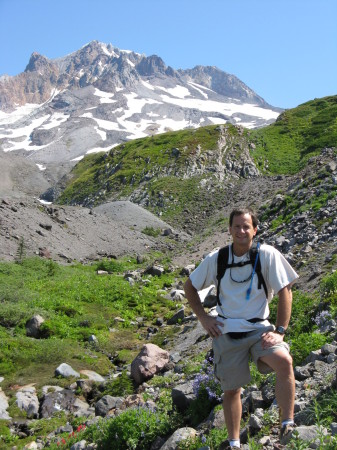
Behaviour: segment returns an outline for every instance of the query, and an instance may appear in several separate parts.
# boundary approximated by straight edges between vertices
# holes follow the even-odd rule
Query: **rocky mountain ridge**
[[[34,52],[24,72],[14,77],[0,77],[0,150],[7,152],[18,152],[36,163],[50,182],[57,181],[87,152],[107,151],[116,145],[131,139],[153,135],[171,130],[177,130],[217,123],[238,123],[248,127],[259,127],[273,122],[282,110],[269,105],[236,77],[213,67],[198,66],[189,70],[177,70],[166,66],[162,59],[155,55],[147,57],[133,52],[120,50],[112,46],[94,41],[77,51],[62,58],[51,60]]]

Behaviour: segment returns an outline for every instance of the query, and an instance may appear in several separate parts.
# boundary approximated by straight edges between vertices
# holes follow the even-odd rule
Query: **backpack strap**
[[[268,298],[268,289],[262,273],[261,263],[261,259],[258,256],[258,254],[257,243],[254,243],[250,249],[249,253],[250,255],[250,262],[254,268],[255,265],[255,272],[258,277],[258,289],[261,289],[263,285],[263,287],[265,292],[266,298]],[[256,266],[255,264],[256,261]]]
[[[217,264],[217,296],[216,294],[217,299],[217,303],[221,306],[220,297],[219,299],[220,289],[220,284],[222,277],[223,277],[228,266],[229,252],[229,246],[221,247],[218,253]]]
[[[254,267],[256,260],[255,272],[258,277],[258,289],[264,288],[266,298],[268,298],[268,289],[262,273],[261,264],[260,258],[258,256],[257,243],[254,243],[250,249],[249,253],[250,257],[250,260],[243,263],[233,264],[229,264],[229,246],[221,247],[218,253],[217,264],[217,292],[216,296],[218,305],[222,306],[219,298],[220,292],[220,282],[224,275],[227,268],[234,267],[239,267],[247,264],[251,264]]]

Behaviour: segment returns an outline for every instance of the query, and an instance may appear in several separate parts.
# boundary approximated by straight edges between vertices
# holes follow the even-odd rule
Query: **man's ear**
[[[258,227],[255,227],[254,230],[254,235],[255,237],[258,230]]]

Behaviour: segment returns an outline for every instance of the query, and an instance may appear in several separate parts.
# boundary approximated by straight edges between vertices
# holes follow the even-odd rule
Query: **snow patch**
[[[41,164],[36,163],[36,166],[40,169],[38,170],[42,171],[46,170],[46,166],[45,166]]]
[[[102,140],[106,140],[107,139],[107,135],[105,131],[101,130],[97,127],[94,128],[97,133],[101,136]]]
[[[44,124],[39,128],[47,130],[54,128],[60,125],[61,123],[66,122],[70,115],[69,115],[62,113],[55,113],[50,117],[51,121],[48,123]]]
[[[117,101],[110,98],[114,96],[114,94],[102,91],[96,88],[95,87],[94,95],[100,97],[100,103],[114,103]]]

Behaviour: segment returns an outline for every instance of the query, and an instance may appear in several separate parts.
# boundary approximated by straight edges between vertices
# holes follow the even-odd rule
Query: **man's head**
[[[233,239],[233,243],[234,253],[238,256],[242,255],[248,251],[252,244],[254,238],[257,232],[257,228],[258,220],[256,215],[250,208],[234,209],[230,216],[230,222],[229,231]]]
[[[239,216],[243,215],[248,214],[250,215],[252,220],[252,224],[254,228],[257,228],[259,221],[256,213],[255,212],[255,211],[248,207],[244,208],[237,208],[233,210],[232,211],[230,215],[229,222],[229,226],[232,227],[233,223],[234,216]]]

